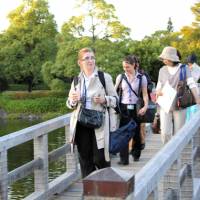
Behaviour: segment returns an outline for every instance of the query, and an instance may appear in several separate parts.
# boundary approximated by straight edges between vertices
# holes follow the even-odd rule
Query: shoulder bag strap
[[[124,75],[124,79],[133,93],[137,96],[135,97],[138,97],[138,95],[133,89],[131,85],[127,79],[126,75],[125,77]]]
[[[141,93],[142,83],[142,75],[140,74],[136,77],[139,78],[139,84],[138,93],[138,97]]]
[[[181,81],[186,80],[186,66],[185,65],[181,65],[180,68],[180,74],[179,78]]]

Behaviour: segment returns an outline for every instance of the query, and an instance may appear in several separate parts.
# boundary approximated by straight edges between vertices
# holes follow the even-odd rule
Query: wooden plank
[[[148,134],[148,136],[146,138],[146,147],[142,152],[141,157],[139,162],[134,162],[131,154],[129,160],[129,165],[123,166],[117,164],[117,163],[119,160],[119,153],[117,156],[113,156],[111,160],[111,165],[120,169],[124,170],[128,172],[132,171],[136,173],[143,168],[143,167],[162,147],[163,146],[161,142],[160,135],[158,134]],[[80,179],[79,182],[74,184],[62,193],[58,195],[56,195],[51,199],[56,200],[82,200],[83,198],[82,194],[83,192],[83,187],[82,182]],[[154,142],[156,143],[156,147],[155,148]],[[152,146],[152,151],[150,151],[151,149]],[[154,140],[155,138],[155,142]]]

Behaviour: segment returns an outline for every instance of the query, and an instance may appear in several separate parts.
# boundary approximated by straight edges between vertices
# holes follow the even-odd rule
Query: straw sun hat
[[[167,46],[169,47],[165,47],[159,57],[160,59],[164,59],[169,60],[173,62],[180,62],[180,60],[177,54],[177,49],[173,47]]]

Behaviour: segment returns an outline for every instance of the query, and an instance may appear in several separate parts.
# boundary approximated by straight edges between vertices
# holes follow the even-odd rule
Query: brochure
[[[162,90],[163,95],[158,97],[157,102],[163,110],[167,113],[169,112],[174,100],[176,96],[177,92],[174,88],[172,88],[168,81],[167,81],[164,86]]]

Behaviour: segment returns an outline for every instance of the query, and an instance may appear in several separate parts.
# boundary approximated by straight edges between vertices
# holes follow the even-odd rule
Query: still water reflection
[[[23,144],[17,146],[13,148],[8,151],[8,170],[11,171],[11,170],[24,164],[33,159],[33,141],[30,141]],[[19,200],[25,197],[34,191],[34,182],[33,175],[29,176],[16,182],[10,186],[9,191],[9,199],[12,200]],[[14,132],[33,125],[41,122],[37,121],[30,121],[18,120],[4,121],[0,120],[0,137],[7,134]],[[64,128],[61,128],[48,134],[48,146],[49,152],[61,146],[65,143],[64,135]],[[49,167],[49,181],[50,181],[61,174],[65,171],[65,159],[62,157],[59,161],[51,163]]]

